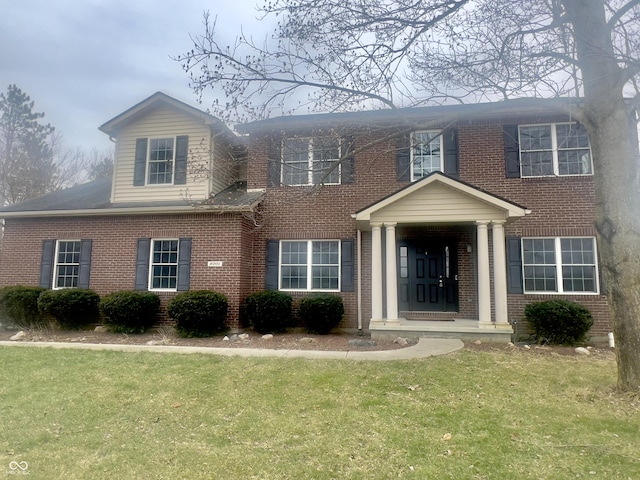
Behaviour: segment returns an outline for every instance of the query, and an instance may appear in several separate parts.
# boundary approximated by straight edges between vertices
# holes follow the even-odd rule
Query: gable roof
[[[396,221],[400,223],[468,223],[479,221],[503,220],[508,221],[522,217],[531,212],[527,208],[480,189],[470,184],[450,177],[440,172],[433,172],[424,178],[412,183],[364,208],[352,215],[360,229],[367,230],[372,222],[385,221]]]
[[[219,119],[203,111],[165,94],[158,91],[100,126],[99,130],[111,136],[117,135],[118,131],[128,124],[129,122],[147,114],[152,110],[161,105],[167,105],[199,119],[205,124],[209,126],[212,130],[236,137],[234,133]]]
[[[191,213],[204,213],[208,211],[227,212],[248,212],[253,210],[262,199],[264,193],[255,191],[247,192],[246,183],[240,182],[231,186],[209,199],[194,204],[185,200],[142,202],[127,202],[111,203],[111,193],[112,179],[109,177],[50,193],[43,196],[0,208],[0,218],[44,217],[65,216],[129,215],[148,214]]]

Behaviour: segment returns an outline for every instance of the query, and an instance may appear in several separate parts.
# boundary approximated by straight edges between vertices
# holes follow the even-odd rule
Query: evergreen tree
[[[43,124],[39,121],[44,117],[44,113],[33,112],[34,102],[15,85],[10,85],[6,93],[0,93],[0,204],[7,205],[42,195],[56,189],[57,167],[54,162],[52,149],[49,142],[54,129],[50,124]]]

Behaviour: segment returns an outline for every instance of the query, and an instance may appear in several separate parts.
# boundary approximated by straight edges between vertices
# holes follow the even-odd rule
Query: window
[[[558,237],[554,238],[528,238],[522,239],[522,244],[524,275],[524,287],[525,293],[597,293],[597,277],[595,239],[591,237],[563,238]]]
[[[321,183],[326,184],[341,184],[340,143],[339,139],[328,137],[319,137],[317,138],[302,138],[284,139],[283,144],[282,156],[283,158],[282,183],[286,185],[313,185]]]
[[[150,143],[148,165],[148,184],[173,184],[174,156],[174,138],[161,138],[159,139],[151,139]]]
[[[421,178],[435,171],[442,171],[442,135],[440,131],[419,131],[412,133],[411,144],[411,161],[412,181]]]
[[[151,250],[149,290],[177,290],[178,268],[178,239],[163,239],[161,240],[153,240]]]
[[[81,241],[70,241],[58,241],[56,246],[54,283],[53,288],[57,289],[64,288],[73,288],[78,287],[79,273],[80,269]]]
[[[560,123],[558,124],[534,125],[519,126],[519,135],[521,173],[523,177],[582,175],[592,175],[591,153],[588,135],[584,126],[576,123]]]
[[[324,241],[281,241],[280,250],[280,282],[279,289],[284,290],[327,291],[340,291],[340,242],[332,240]]]

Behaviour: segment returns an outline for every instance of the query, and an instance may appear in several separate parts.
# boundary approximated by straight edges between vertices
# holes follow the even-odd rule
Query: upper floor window
[[[524,289],[526,293],[597,293],[597,277],[595,241],[593,237],[556,237],[552,238],[522,238],[522,254],[524,274]]]
[[[522,177],[553,176],[582,175],[592,175],[592,164],[589,140],[585,127],[577,123],[557,123],[555,124],[529,125],[519,125],[520,164]]]
[[[440,131],[416,131],[411,134],[411,169],[412,181],[423,177],[435,171],[442,171],[443,167],[442,155],[443,149],[443,139]]]
[[[187,179],[188,135],[183,135],[175,137],[155,138],[138,138],[135,142],[133,185],[142,187],[146,185],[181,185],[186,184]]]
[[[81,241],[75,241],[64,240],[57,241],[54,271],[54,279],[53,288],[73,288],[78,287],[78,283],[80,267],[81,245]]]
[[[159,138],[157,139],[150,139],[148,166],[148,184],[173,184],[174,154],[174,138]]]
[[[341,183],[340,146],[339,139],[331,137],[315,137],[313,138],[298,138],[284,139],[282,147],[282,159],[283,163],[282,174],[282,183],[286,185],[296,185],[337,184]]]
[[[333,240],[322,240],[320,241],[281,241],[280,250],[280,290],[331,291],[340,291],[340,242]]]

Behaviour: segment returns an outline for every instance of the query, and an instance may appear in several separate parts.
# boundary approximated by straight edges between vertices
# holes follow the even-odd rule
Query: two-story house
[[[230,302],[230,326],[239,327],[239,306],[249,293],[267,288],[288,292],[296,297],[316,292],[331,292],[343,296],[346,312],[342,328],[370,330],[373,336],[418,335],[453,336],[507,341],[521,323],[525,304],[555,297],[577,301],[591,309],[596,321],[591,335],[604,336],[610,329],[607,304],[600,277],[594,226],[594,186],[591,154],[587,132],[552,102],[528,99],[497,103],[281,117],[237,126],[240,137],[206,113],[158,93],[99,127],[117,142],[114,178],[83,185],[0,210],[6,222],[0,269],[0,284],[38,284],[53,288],[87,285],[101,294],[123,289],[157,290],[164,302],[183,289],[212,289],[226,294]]]

